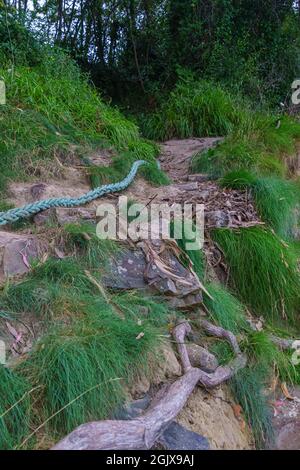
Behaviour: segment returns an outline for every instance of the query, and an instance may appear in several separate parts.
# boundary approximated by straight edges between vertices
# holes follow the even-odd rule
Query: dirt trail
[[[58,222],[63,223],[74,222],[76,218],[94,219],[96,208],[100,203],[110,202],[117,203],[119,196],[126,196],[132,201],[147,204],[152,200],[156,203],[196,203],[205,205],[206,219],[206,228],[225,227],[235,228],[254,225],[260,223],[249,195],[245,191],[227,190],[222,189],[216,182],[210,181],[207,175],[203,174],[194,175],[190,174],[191,161],[194,155],[216,145],[220,138],[213,138],[174,140],[167,141],[161,145],[161,154],[159,158],[162,168],[170,178],[171,184],[167,186],[155,187],[141,177],[137,177],[127,190],[106,196],[80,209],[55,209]],[[83,168],[64,167],[63,178],[59,180],[39,181],[32,183],[10,183],[10,197],[9,201],[15,207],[19,207],[35,200],[65,196],[77,197],[89,191],[90,187],[88,179]],[[107,165],[110,156],[106,153],[100,153],[92,161],[102,163],[104,158]],[[44,220],[44,212],[36,219]],[[34,189],[38,186],[38,194]]]
[[[186,181],[188,178],[192,157],[198,153],[213,147],[223,139],[219,137],[214,137],[212,138],[196,138],[180,140],[169,140],[162,144],[162,151],[159,160],[160,160],[162,169],[166,172],[172,181],[180,183]]]

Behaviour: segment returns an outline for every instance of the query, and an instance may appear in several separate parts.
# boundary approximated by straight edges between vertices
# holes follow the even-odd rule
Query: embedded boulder
[[[35,236],[31,235],[22,235],[15,233],[3,231],[0,231],[0,281],[9,276],[21,275],[29,271],[30,261],[33,258],[37,258],[39,253],[39,245]]]

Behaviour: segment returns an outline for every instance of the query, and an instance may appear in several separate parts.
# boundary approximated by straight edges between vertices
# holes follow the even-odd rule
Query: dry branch
[[[246,365],[246,358],[241,354],[236,340],[233,334],[221,328],[216,327],[208,322],[203,325],[207,332],[228,339],[236,354],[236,358],[231,363],[224,367],[218,367],[213,373],[209,374],[198,368],[192,367],[184,341],[186,336],[191,332],[191,326],[185,321],[174,328],[173,335],[177,343],[178,351],[183,367],[184,375],[169,386],[159,392],[158,396],[153,401],[151,406],[141,417],[128,421],[121,421],[111,420],[87,423],[80,426],[54,446],[52,450],[133,450],[150,449],[170,423],[174,420],[185,404],[198,382],[208,388],[214,387],[231,378],[238,370]]]

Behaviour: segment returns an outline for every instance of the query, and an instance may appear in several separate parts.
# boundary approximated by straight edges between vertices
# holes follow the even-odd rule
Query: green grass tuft
[[[298,223],[296,210],[300,202],[300,189],[296,183],[292,181],[288,181],[271,177],[266,177],[264,178],[259,178],[253,186],[253,193],[257,210],[264,221],[270,225],[279,236],[287,238],[293,238],[293,231],[297,226]]]
[[[1,365],[0,366],[0,450],[12,450],[29,432],[30,396],[27,394],[30,389],[29,385],[23,377]]]
[[[257,448],[259,449],[263,448],[267,442],[272,442],[274,434],[272,423],[272,410],[268,403],[268,399],[264,393],[265,381],[265,370],[258,365],[254,366],[249,366],[239,371],[230,382],[230,385],[235,398],[242,408],[248,422],[253,432]]]
[[[240,118],[240,111],[234,99],[218,85],[202,80],[194,80],[192,76],[185,75],[176,85],[175,89],[171,93],[156,112],[148,116],[144,116],[141,120],[141,125],[143,133],[149,138],[159,141],[170,139],[175,137],[184,138],[200,136],[207,136],[226,135],[230,133]]]
[[[213,299],[210,299],[204,292],[204,297],[203,301],[210,313],[214,321],[222,327],[236,334],[244,330],[248,330],[249,328],[246,321],[244,306],[224,287],[220,284],[212,283],[205,287]]]
[[[89,176],[92,188],[95,188],[104,184],[119,182],[125,178],[129,172],[133,163],[140,157],[134,153],[126,152],[117,157],[113,157],[110,167],[88,166],[87,168],[87,172]],[[157,186],[170,184],[170,182],[167,176],[163,171],[159,169],[156,163],[156,158],[157,154],[153,152],[153,148],[149,147],[149,153],[141,157],[150,163],[140,168],[139,174],[152,184]]]
[[[296,141],[300,136],[300,125],[290,117],[285,116],[281,118],[281,125],[278,129],[276,126],[277,119],[275,115],[254,112],[246,108],[236,126],[223,142],[221,142],[214,148],[194,156],[192,163],[192,171],[196,172],[205,172],[214,177],[220,177],[231,171],[247,169],[261,174],[268,175],[285,176],[288,171],[284,162],[286,156],[295,154],[296,150]]]
[[[299,306],[299,274],[296,254],[292,247],[284,242],[269,230],[261,227],[255,227],[240,230],[218,229],[213,231],[213,238],[219,245],[224,253],[226,261],[230,267],[230,280],[238,297],[257,314],[273,320],[279,321],[286,318],[295,322]]]
[[[50,430],[60,435],[71,431],[77,426],[85,422],[109,417],[125,399],[125,386],[131,383],[138,372],[145,369],[155,346],[160,342],[156,331],[148,322],[140,325],[128,318],[123,322],[103,299],[99,299],[88,307],[85,314],[72,320],[68,325],[61,324],[56,326],[41,340],[36,349],[25,364],[23,372],[29,377],[32,383],[42,385],[43,414],[44,420],[60,411],[49,423]],[[145,335],[139,340],[135,339],[142,331]],[[75,399],[83,394],[81,398]],[[74,400],[70,406],[67,405]]]
[[[219,181],[220,185],[225,188],[240,190],[250,188],[257,182],[257,177],[247,170],[242,169],[238,170],[232,171],[224,175]]]

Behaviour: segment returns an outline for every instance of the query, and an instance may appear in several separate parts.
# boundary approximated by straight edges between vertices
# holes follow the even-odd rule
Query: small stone
[[[208,174],[204,174],[201,173],[197,174],[192,174],[188,175],[188,180],[194,182],[204,182],[209,180],[210,179]]]
[[[0,278],[27,273],[29,269],[27,265],[31,258],[36,258],[38,255],[38,246],[37,239],[33,236],[21,235],[14,233],[2,231],[4,232],[0,232]]]
[[[150,404],[150,398],[148,394],[146,394],[143,398],[136,400],[130,403],[126,404],[116,411],[113,416],[113,419],[118,420],[130,420],[135,418],[143,414]]]
[[[178,189],[185,191],[194,191],[198,190],[198,186],[197,182],[190,182],[192,183],[188,183],[178,184]]]
[[[207,439],[199,434],[192,431],[187,430],[186,428],[174,421],[173,421],[159,438],[158,441],[164,448],[166,450],[210,450],[210,445]]]

